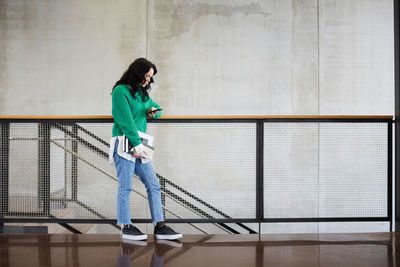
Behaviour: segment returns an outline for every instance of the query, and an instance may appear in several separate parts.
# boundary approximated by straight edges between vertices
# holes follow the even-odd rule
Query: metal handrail
[[[390,120],[394,119],[394,115],[216,115],[194,116],[166,115],[162,116],[156,120],[172,119],[176,120],[183,119],[373,119]],[[78,116],[41,116],[13,115],[0,115],[0,120],[113,120],[113,116],[109,115]]]

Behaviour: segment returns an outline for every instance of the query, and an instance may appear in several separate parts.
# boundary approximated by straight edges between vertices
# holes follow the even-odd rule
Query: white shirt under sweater
[[[115,144],[117,139],[119,140],[118,145],[117,151],[118,155],[124,158],[133,162],[136,162],[136,158],[130,153],[124,152],[124,147],[123,145],[125,136],[117,136],[112,138],[111,138],[110,142],[109,155],[109,163],[111,164],[115,164],[114,158],[114,154]],[[135,147],[135,149],[137,153],[141,153],[143,150],[143,144],[139,144],[139,145]],[[142,163],[146,163],[150,161],[142,157]]]

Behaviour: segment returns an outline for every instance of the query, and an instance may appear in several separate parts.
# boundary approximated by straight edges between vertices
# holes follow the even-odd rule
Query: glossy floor
[[[400,246],[400,233],[369,233],[367,234],[328,234],[256,235],[185,235],[181,242],[161,241],[154,241],[152,236],[145,242],[133,242],[129,243],[121,242],[119,235],[104,235],[18,234],[0,234],[0,266],[27,266],[31,267],[40,266],[125,266],[219,266],[242,266],[246,267],[255,266],[341,266],[363,267],[372,266],[396,266],[400,261],[397,251]]]

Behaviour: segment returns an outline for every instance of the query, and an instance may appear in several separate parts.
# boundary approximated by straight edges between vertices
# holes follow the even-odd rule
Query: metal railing
[[[190,166],[180,172],[172,171],[175,162],[156,162],[156,166],[161,165],[164,171],[185,176],[191,169],[202,173],[197,176],[202,180],[198,185],[209,190],[199,190],[180,177],[175,177],[157,171],[161,186],[166,221],[173,223],[186,223],[203,233],[207,232],[200,224],[211,223],[227,233],[260,233],[262,223],[287,222],[387,221],[392,225],[392,117],[388,116],[210,116],[206,117],[168,117],[149,121],[149,127],[162,142],[159,147],[167,146],[160,154],[167,156],[170,143],[182,142],[182,159],[176,159],[177,163],[188,162]],[[111,136],[112,117],[4,117],[0,118],[0,168],[0,222],[35,222],[58,223],[72,231],[77,232],[69,223],[105,223],[115,225],[116,221],[109,213],[87,201],[85,195],[79,193],[79,188],[95,182],[89,173],[96,172],[116,185],[117,179],[104,164],[108,158],[106,137]],[[37,170],[37,193],[15,192],[33,173],[28,171],[20,173],[13,170],[13,165],[26,170]],[[25,152],[32,156],[36,153],[37,167],[18,165],[18,158]],[[60,208],[74,204],[82,210],[78,215],[58,216]],[[61,182],[58,174],[54,174],[53,157],[61,157],[58,163],[64,161]],[[37,196],[37,205],[26,205],[22,196]],[[146,215],[143,219],[137,216],[132,222],[148,224],[151,220]],[[208,161],[209,145],[220,154]],[[355,205],[348,200],[347,193],[353,194],[361,204]],[[134,188],[133,193],[143,199],[147,198],[146,194]],[[24,142],[37,142],[32,146],[24,151]],[[361,158],[350,165],[345,160],[352,161],[353,156]],[[201,172],[198,166],[201,159],[205,170]],[[91,190],[98,194],[95,198],[102,198],[101,191]],[[344,197],[345,202],[335,198],[335,194]],[[82,166],[91,170],[80,174]],[[220,177],[224,180],[220,184],[214,182]],[[186,155],[199,153],[188,160]],[[23,130],[25,125],[33,128],[28,131]],[[221,194],[226,188],[232,194]],[[374,174],[370,175],[364,173],[364,168]],[[59,190],[51,187],[55,184],[59,187],[64,183]],[[15,194],[19,199],[9,202]],[[97,129],[87,129],[96,124]],[[339,167],[334,174],[332,167]],[[363,181],[363,174],[369,179]],[[13,142],[23,143],[14,146]],[[220,157],[228,157],[227,161]],[[332,176],[335,184],[331,184]]]

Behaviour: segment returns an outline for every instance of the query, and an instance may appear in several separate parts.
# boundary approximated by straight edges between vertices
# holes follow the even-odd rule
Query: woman
[[[129,204],[129,196],[131,191],[132,185],[133,174],[136,173],[146,188],[153,223],[155,223],[154,234],[157,239],[166,239],[171,240],[181,238],[183,234],[177,233],[165,225],[161,202],[160,185],[151,162],[145,159],[146,155],[144,148],[137,131],[146,132],[147,118],[157,118],[161,116],[161,112],[156,110],[161,107],[151,99],[148,93],[151,89],[150,85],[153,81],[153,77],[157,72],[156,66],[145,58],[138,58],[130,65],[128,69],[114,86],[112,93],[112,114],[114,119],[114,123],[112,131],[112,138],[110,144],[110,162],[114,163],[117,171],[118,183],[117,212],[117,223],[122,225],[121,229],[122,233],[122,239],[139,240],[143,240],[147,239],[147,235],[143,233],[131,224]],[[133,147],[132,152],[124,152],[123,141],[125,136]]]

